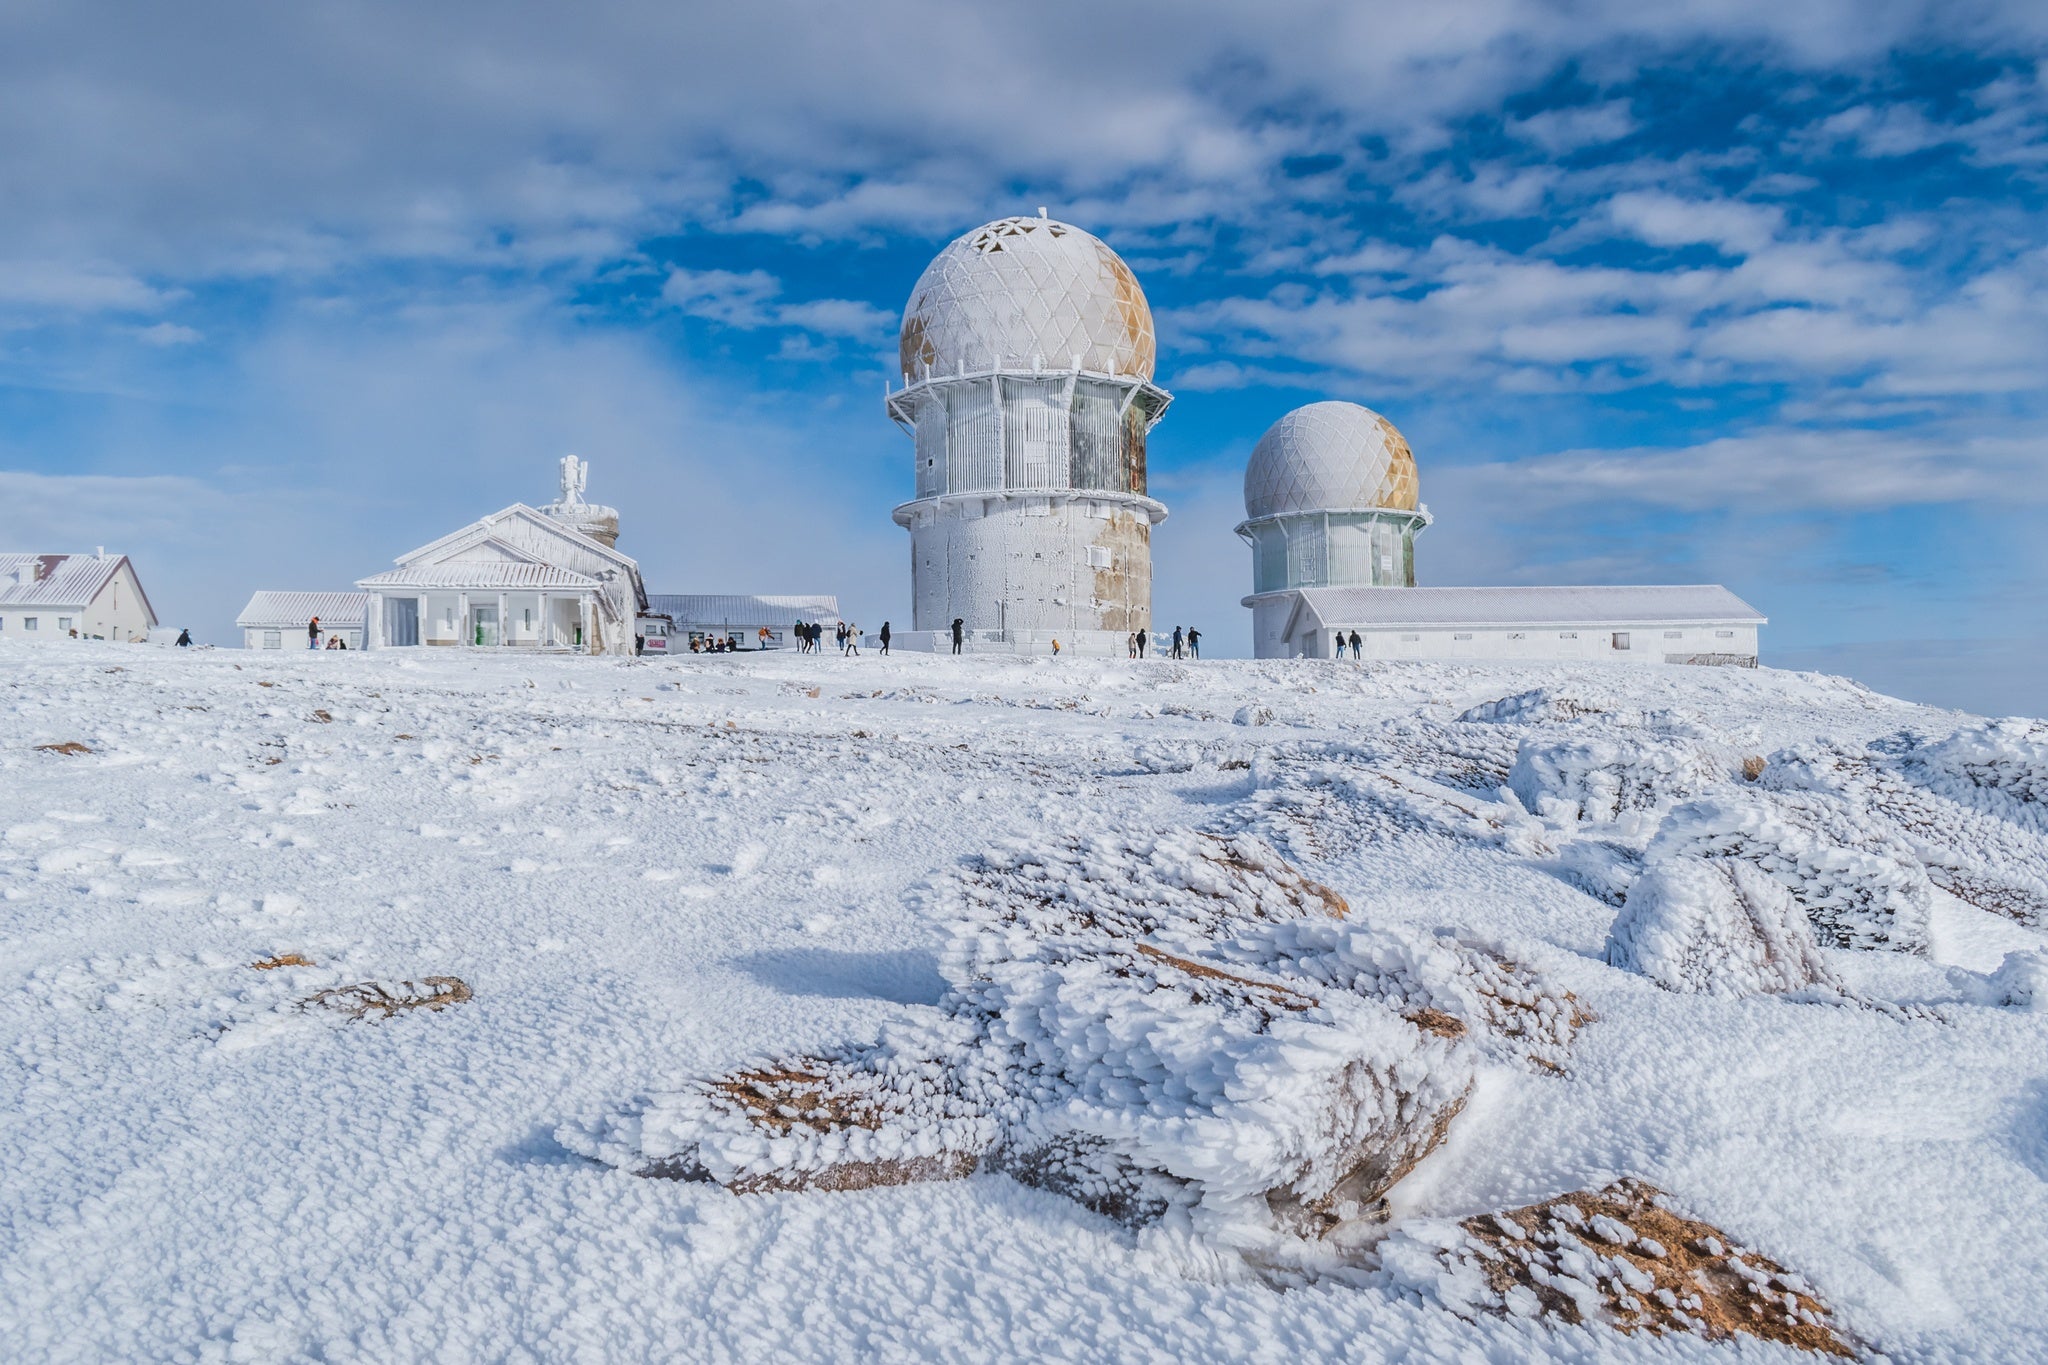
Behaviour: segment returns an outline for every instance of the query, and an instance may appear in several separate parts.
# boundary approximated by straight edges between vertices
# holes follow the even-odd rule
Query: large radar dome
[[[1258,442],[1247,466],[1244,487],[1246,515],[1252,519],[1306,511],[1381,508],[1414,512],[1420,499],[1416,464],[1407,442],[1388,419],[1358,404],[1327,400],[1298,408],[1281,417]]]
[[[1085,370],[1151,378],[1156,361],[1153,322],[1148,303],[1127,264],[1101,240],[1079,228],[1041,216],[1004,218],[968,232],[945,247],[923,272],[911,294],[900,332],[901,367],[914,381],[927,373],[1043,368]]]

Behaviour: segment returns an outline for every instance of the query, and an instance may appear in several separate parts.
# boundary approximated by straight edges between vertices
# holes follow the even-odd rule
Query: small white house
[[[0,552],[0,640],[82,638],[141,641],[159,623],[130,560],[124,555],[107,555],[103,549],[92,555],[73,555]]]
[[[350,651],[365,648],[370,597],[362,592],[310,592],[256,591],[235,622],[243,630],[245,649],[308,649],[308,626],[317,618],[320,628],[319,645],[324,648],[330,640],[338,640]]]
[[[636,561],[576,528],[567,517],[517,503],[400,557],[394,569],[359,580],[355,586],[368,596],[368,647],[453,646],[546,649],[631,656],[636,619],[647,600]]]
[[[719,639],[730,640],[737,649],[784,648],[795,643],[790,629],[798,622],[821,623],[830,631],[840,620],[836,595],[655,595],[648,596],[650,630],[645,632],[648,652],[689,653],[693,643],[700,645]]]
[[[1360,656],[1371,659],[1605,660],[1616,662],[1757,665],[1759,629],[1768,619],[1720,585],[1559,587],[1313,587],[1258,594],[1244,600],[1253,610],[1257,656],[1331,658],[1357,634]]]

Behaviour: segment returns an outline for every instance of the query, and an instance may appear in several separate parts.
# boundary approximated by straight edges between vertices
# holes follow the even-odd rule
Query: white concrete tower
[[[1386,417],[1355,403],[1325,400],[1284,414],[1260,439],[1247,465],[1244,487],[1246,518],[1235,530],[1254,550],[1254,592],[1242,602],[1254,612],[1254,653],[1258,658],[1287,655],[1288,619],[1298,606],[1298,590],[1329,587],[1414,587],[1414,539],[1432,520],[1420,499],[1417,466],[1407,441]]]
[[[912,533],[913,631],[934,633],[905,643],[941,647],[955,617],[982,647],[1041,653],[1055,636],[1077,652],[1121,654],[1127,632],[1151,627],[1150,532],[1168,510],[1146,495],[1146,438],[1171,398],[1153,383],[1155,343],[1150,307],[1130,269],[1108,246],[1083,230],[1047,218],[992,221],[952,242],[928,265],[911,294],[899,338],[904,387],[887,394],[887,412],[914,438],[915,498],[894,509],[893,518]]]

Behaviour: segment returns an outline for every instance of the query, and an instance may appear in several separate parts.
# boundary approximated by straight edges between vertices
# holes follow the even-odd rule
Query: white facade
[[[947,639],[954,618],[979,637],[1025,649],[1057,635],[1079,647],[1087,634],[1120,651],[1126,633],[1151,624],[1150,534],[1167,510],[1146,494],[1147,435],[1172,400],[1151,382],[1155,350],[1150,309],[1129,268],[1099,238],[1041,215],[1004,219],[967,233],[944,249],[920,277],[906,310],[899,344],[905,387],[887,395],[888,414],[913,437],[915,497],[892,514],[912,535],[913,620],[898,635],[908,649]]]
[[[1720,585],[1651,586],[1303,589],[1255,595],[1244,600],[1253,609],[1256,657],[1334,658],[1341,637],[1348,655],[1350,634],[1359,635],[1359,655],[1366,659],[1587,660],[1633,663],[1757,664],[1759,629],[1768,619]]]
[[[645,630],[648,653],[689,653],[692,646],[723,638],[744,649],[794,647],[791,628],[798,622],[823,624],[828,634],[841,621],[836,595],[793,595],[777,596],[696,594],[682,595],[649,594],[647,624],[666,632],[658,637]]]
[[[129,641],[142,641],[159,622],[130,560],[124,555],[108,555],[101,551],[91,555],[0,553],[0,641],[83,638]]]
[[[532,648],[632,655],[636,618],[647,604],[636,561],[576,530],[568,522],[519,503],[400,557],[395,569],[357,581],[356,587],[369,595],[369,647],[451,646]]]
[[[320,628],[319,646],[324,648],[328,640],[338,640],[349,650],[360,650],[367,644],[370,595],[360,592],[319,592],[257,591],[236,619],[236,625],[244,631],[243,648],[255,650],[308,649],[308,625],[317,618]]]

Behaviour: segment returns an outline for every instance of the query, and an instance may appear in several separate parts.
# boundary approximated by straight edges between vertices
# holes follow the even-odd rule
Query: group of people
[[[1176,626],[1170,638],[1170,658],[1175,659],[1198,659],[1201,633],[1197,628]],[[1127,635],[1127,653],[1130,658],[1136,659],[1145,658],[1153,639],[1147,630],[1142,628]]]
[[[319,617],[315,616],[309,619],[307,631],[309,649],[347,650],[345,638],[339,634],[329,634],[323,646]],[[189,644],[189,633],[182,632],[177,644],[184,645]]]
[[[730,636],[702,637],[693,636],[690,643],[690,652],[695,653],[718,653],[737,652],[738,646]]]
[[[1352,657],[1355,661],[1361,657],[1360,652],[1362,643],[1361,638],[1357,631],[1353,630],[1349,633],[1348,644]],[[1346,636],[1340,631],[1336,636],[1336,657],[1340,659],[1345,657],[1347,642]]]

